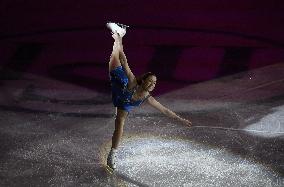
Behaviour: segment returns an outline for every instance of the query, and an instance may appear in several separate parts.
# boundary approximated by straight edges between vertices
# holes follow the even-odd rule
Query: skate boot
[[[116,164],[117,150],[113,148],[112,148],[108,155],[107,160],[107,165],[110,169],[115,170],[116,168]]]
[[[109,28],[111,30],[112,34],[117,33],[122,37],[126,34],[126,27],[129,27],[125,25],[124,25],[111,22],[109,22],[106,24],[107,28]]]

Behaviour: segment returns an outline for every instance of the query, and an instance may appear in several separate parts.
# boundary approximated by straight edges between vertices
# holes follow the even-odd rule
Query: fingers
[[[192,126],[192,123],[190,122],[188,122],[187,126],[190,127]]]
[[[184,120],[184,123],[189,127],[193,126],[192,125],[192,122],[188,120]]]
[[[116,32],[112,34],[112,36],[116,42],[120,44],[121,46],[122,42],[122,37],[115,31]]]
[[[116,36],[114,37],[121,40],[122,38],[118,32],[116,30],[113,34],[112,32],[113,36]]]
[[[115,40],[118,39],[118,35],[119,36],[117,32],[115,31],[112,35],[112,36]]]

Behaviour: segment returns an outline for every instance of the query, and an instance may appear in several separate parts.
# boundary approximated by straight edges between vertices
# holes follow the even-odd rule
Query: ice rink
[[[118,154],[118,166],[116,172],[111,175],[106,171],[105,166],[106,157],[111,145],[111,139],[114,128],[114,109],[111,102],[110,94],[102,94],[89,89],[58,81],[30,74],[23,74],[19,80],[1,80],[0,113],[0,186],[201,186],[284,186],[284,64],[282,63],[192,85],[155,97],[158,101],[180,115],[191,120],[194,126],[189,128],[178,122],[163,115],[145,103],[142,107],[134,109],[129,115],[124,128],[124,133]]]

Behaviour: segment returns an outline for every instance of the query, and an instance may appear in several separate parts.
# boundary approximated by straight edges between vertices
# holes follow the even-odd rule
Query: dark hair
[[[143,80],[145,80],[150,76],[155,76],[156,78],[156,75],[155,74],[151,72],[148,72],[136,78],[137,84],[140,85],[141,85]]]

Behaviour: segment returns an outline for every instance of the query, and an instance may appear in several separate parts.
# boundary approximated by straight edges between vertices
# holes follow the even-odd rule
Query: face
[[[157,80],[156,76],[150,75],[152,76],[149,76],[143,81],[142,82],[143,89],[149,92],[153,91],[155,87]]]

